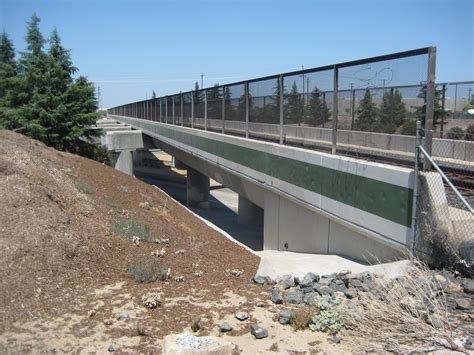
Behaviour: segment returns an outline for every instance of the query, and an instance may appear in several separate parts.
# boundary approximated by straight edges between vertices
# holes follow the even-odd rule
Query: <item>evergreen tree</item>
[[[398,89],[393,90],[393,89],[384,93],[381,106],[380,107],[380,116],[379,127],[378,131],[386,133],[394,133],[398,127],[402,125],[405,121],[407,115],[407,111],[402,99],[402,95]]]
[[[202,90],[201,92],[199,86],[198,82],[195,82],[195,85],[193,93],[193,97],[194,105],[196,105],[200,103],[204,100],[204,96]]]
[[[314,126],[318,126],[322,125],[329,120],[331,113],[325,101],[323,101],[322,94],[320,90],[316,86],[311,93],[308,105],[305,109],[305,117],[304,122]]]
[[[152,97],[151,98],[152,100],[156,99],[156,94],[154,90],[152,92]]]
[[[19,107],[21,98],[18,91],[20,88],[24,87],[18,74],[18,67],[15,58],[15,53],[13,45],[7,34],[4,31],[0,36],[0,128],[15,128],[15,122],[18,121],[18,112],[17,108]]]
[[[417,117],[422,123],[423,128],[425,124],[426,104],[427,88],[424,84],[420,89],[420,91],[417,97],[423,100],[423,106],[417,108],[415,113]],[[441,117],[442,112],[441,99],[441,90],[435,89],[434,108],[434,124],[438,123]],[[449,112],[445,110],[444,115],[445,118],[449,116]]]
[[[373,102],[372,97],[370,90],[366,90],[363,99],[362,99],[356,112],[357,114],[356,124],[358,129],[362,131],[372,131],[375,122],[377,121],[378,111],[375,103]]]
[[[207,103],[208,101],[207,107],[208,111],[207,113],[209,119],[222,119],[222,91],[219,87],[219,83],[215,83],[213,87],[207,90]]]
[[[27,50],[21,54],[21,58],[17,67],[14,62],[13,48],[6,35],[0,37],[1,64],[0,71],[3,79],[8,76],[4,70],[8,65],[11,76],[16,84],[14,100],[7,99],[6,90],[0,93],[0,124],[9,128],[16,128],[27,135],[41,140],[48,145],[61,150],[80,152],[85,144],[83,140],[102,133],[98,130],[94,130],[88,127],[94,124],[98,116],[96,112],[97,106],[94,87],[83,76],[75,80],[73,76],[78,70],[73,66],[69,51],[62,46],[57,30],[53,31],[48,41],[49,47],[46,53],[44,47],[46,42],[39,29],[40,19],[34,14],[27,25],[26,46]],[[0,91],[8,80],[1,80]],[[90,145],[88,149],[91,152]]]
[[[293,123],[298,123],[299,126],[303,120],[304,108],[304,102],[300,94],[299,94],[296,82],[294,82],[290,91],[287,96],[287,102],[285,106],[285,121]]]

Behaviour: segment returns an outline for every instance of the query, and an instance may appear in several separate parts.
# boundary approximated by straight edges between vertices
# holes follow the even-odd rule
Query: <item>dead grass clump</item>
[[[412,270],[403,277],[390,281],[375,279],[376,291],[369,293],[361,293],[361,299],[359,304],[346,302],[347,311],[345,318],[346,333],[350,334],[358,339],[377,339],[376,343],[372,340],[370,347],[379,347],[374,351],[405,351],[422,350],[436,342],[444,341],[446,346],[454,350],[459,349],[453,341],[452,329],[449,321],[445,295],[442,286],[433,278],[428,267],[418,260],[414,260]],[[362,341],[352,344],[359,348],[364,348]]]
[[[298,308],[294,310],[295,314],[295,317],[292,324],[294,329],[297,330],[303,330],[308,328],[316,311],[316,309],[311,307],[304,307],[302,308]]]

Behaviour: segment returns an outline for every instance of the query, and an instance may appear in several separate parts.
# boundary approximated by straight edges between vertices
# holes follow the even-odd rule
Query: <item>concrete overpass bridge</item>
[[[352,81],[351,86],[377,75],[389,67],[393,81],[409,77],[416,81],[408,67],[396,72],[397,65],[411,65],[414,60],[422,63],[424,84],[420,87],[426,92],[424,103],[425,127],[424,145],[427,151],[447,142],[432,143],[435,48],[426,48],[418,50],[283,74],[123,105],[109,110],[108,118],[114,122],[112,130],[133,129],[132,135],[140,135],[135,148],[160,148],[173,156],[187,171],[187,201],[190,206],[208,207],[210,177],[239,194],[239,218],[244,224],[264,220],[264,249],[340,255],[363,261],[387,261],[399,258],[412,248],[414,241],[414,224],[415,174],[413,169],[358,159],[340,154],[349,152],[370,153],[384,157],[397,157],[413,161],[414,137],[368,132],[362,129],[344,130],[339,124],[341,117],[338,112],[342,98],[338,96],[339,89],[346,89],[348,76]],[[472,164],[472,145],[467,144],[441,158]],[[128,144],[128,149],[122,149],[126,161],[131,161],[133,144]],[[332,89],[332,97],[323,97],[320,93],[325,84]],[[367,72],[363,78],[357,76],[361,70]],[[295,114],[295,107],[304,109]],[[380,89],[368,87],[367,91]]]

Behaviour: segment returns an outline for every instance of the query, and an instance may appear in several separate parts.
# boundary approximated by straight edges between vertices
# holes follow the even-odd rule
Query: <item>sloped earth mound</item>
[[[193,304],[203,300],[210,304],[237,293],[244,297],[255,292],[248,281],[255,273],[258,266],[259,258],[213,230],[157,189],[96,162],[46,147],[41,143],[9,131],[0,131],[0,267],[2,271],[0,282],[0,333],[20,333],[19,324],[27,324],[37,331],[47,332],[48,324],[58,317],[68,315],[73,332],[79,337],[92,331],[92,323],[114,322],[120,311],[127,312],[131,321],[139,313],[149,313],[149,321],[122,328],[109,327],[110,336],[135,335],[148,332],[157,337],[180,331],[201,315],[203,319],[210,316],[213,307],[200,307]],[[131,278],[126,269],[141,262],[157,264],[158,271],[170,268],[169,280],[147,283],[138,283]],[[150,311],[141,306],[143,295],[150,291],[159,292],[166,306]],[[75,317],[88,316],[88,322],[73,325]],[[131,241],[132,232],[142,238],[138,246]],[[63,350],[71,350],[78,344],[61,344]],[[165,253],[162,258],[151,253],[163,249]],[[244,310],[246,301],[241,304]]]

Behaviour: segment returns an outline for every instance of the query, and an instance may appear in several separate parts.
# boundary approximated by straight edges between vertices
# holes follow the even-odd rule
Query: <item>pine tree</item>
[[[154,90],[152,92],[152,97],[151,98],[152,100],[156,99],[156,94]]]
[[[196,105],[200,103],[204,100],[203,94],[202,90],[201,92],[199,86],[198,82],[195,82],[194,90],[193,93],[193,97],[194,105]]]
[[[423,100],[423,106],[416,108],[416,115],[418,119],[422,122],[422,128],[425,124],[426,104],[427,88],[424,84],[420,89],[420,91],[417,97]],[[441,100],[441,90],[435,89],[434,106],[434,124],[438,123],[439,119],[441,118],[442,111]],[[445,110],[444,113],[445,118],[449,116],[449,112]]]
[[[18,66],[15,57],[15,53],[13,44],[7,34],[4,31],[0,36],[0,128],[12,129],[17,127],[16,123],[18,120],[18,108],[21,103],[21,95],[19,95],[19,89],[25,88],[18,73]]]
[[[322,93],[316,86],[311,93],[308,105],[305,109],[305,117],[304,122],[314,126],[318,126],[322,125],[329,120],[331,113],[326,103],[322,98]]]
[[[363,99],[362,99],[356,112],[357,114],[357,121],[356,119],[357,128],[362,131],[372,131],[374,124],[377,120],[378,115],[378,111],[375,103],[373,102],[372,97],[370,90],[366,90]]]
[[[58,149],[79,152],[83,149],[85,140],[102,132],[90,128],[99,116],[96,112],[97,106],[94,87],[83,76],[75,80],[73,76],[77,71],[72,62],[70,55],[70,50],[63,48],[57,30],[53,31],[48,41],[49,47],[46,53],[44,47],[46,42],[39,29],[40,19],[34,14],[28,23],[26,36],[27,50],[21,54],[21,58],[16,70],[13,48],[6,35],[0,37],[1,65],[2,70],[8,65],[17,85],[15,89],[15,102],[6,99],[7,95],[0,95],[0,124],[9,128],[16,128],[26,135],[39,139],[48,145]],[[1,80],[1,85],[9,81]]]
[[[388,133],[394,133],[398,127],[402,125],[405,121],[407,115],[407,111],[400,92],[398,89],[392,89],[384,93],[381,106],[380,107],[380,119],[377,131]]]
[[[290,91],[287,96],[287,102],[285,106],[285,122],[298,123],[299,126],[303,120],[304,108],[304,102],[300,94],[299,94],[296,82],[294,82]]]

